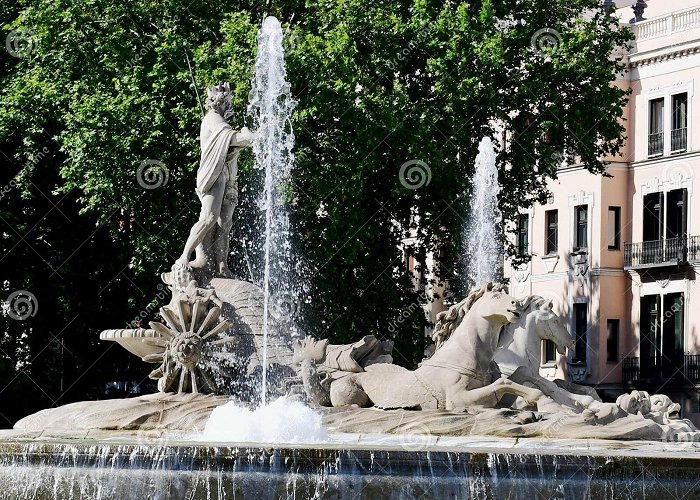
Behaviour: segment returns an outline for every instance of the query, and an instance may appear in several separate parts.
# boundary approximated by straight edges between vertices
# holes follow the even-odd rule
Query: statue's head
[[[232,99],[230,90],[230,86],[228,82],[223,83],[207,89],[207,96],[205,102],[205,108],[208,110],[214,110],[225,119],[229,119],[233,114],[233,110]]]
[[[482,295],[474,302],[473,307],[479,316],[503,324],[514,323],[518,321],[522,312],[519,304],[514,297],[510,296],[503,285],[490,283],[475,292]]]

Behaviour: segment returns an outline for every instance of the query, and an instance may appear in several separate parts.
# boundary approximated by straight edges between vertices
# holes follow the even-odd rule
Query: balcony
[[[623,382],[628,384],[639,383],[657,384],[672,381],[680,385],[700,383],[700,355],[685,354],[674,358],[666,356],[640,357],[627,357],[622,360],[622,374]]]
[[[685,127],[671,130],[671,153],[678,153],[686,151],[687,147],[687,128]]]
[[[654,267],[671,266],[675,266],[700,260],[700,236],[691,236],[693,237],[671,238],[633,243],[625,243],[624,248],[624,269],[636,269]]]
[[[679,11],[673,12],[664,16],[651,19],[637,23],[633,28],[636,32],[637,40],[642,41],[670,35],[690,30],[693,28],[700,26],[700,7],[692,7],[692,8]]]
[[[663,154],[664,147],[663,132],[657,133],[650,133],[648,137],[648,155],[649,157],[661,155]]]

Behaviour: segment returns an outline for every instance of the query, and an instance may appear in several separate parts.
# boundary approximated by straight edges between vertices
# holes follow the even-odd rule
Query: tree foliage
[[[0,8],[5,33],[14,30],[31,37],[32,45],[21,58],[3,54],[0,93],[0,145],[3,151],[3,182],[19,185],[2,202],[4,252],[21,265],[5,281],[6,290],[45,287],[64,308],[53,318],[5,324],[11,338],[26,329],[38,348],[50,338],[38,328],[50,321],[64,323],[92,289],[83,285],[94,271],[97,291],[117,279],[135,284],[115,290],[109,305],[90,302],[97,312],[108,306],[109,314],[84,312],[83,329],[68,329],[71,343],[96,347],[95,332],[131,318],[156,296],[157,275],[173,263],[200,208],[192,187],[199,158],[198,133],[200,110],[187,66],[190,58],[199,90],[218,81],[230,81],[239,125],[243,125],[255,53],[257,27],[269,12],[279,17],[285,26],[289,77],[298,103],[294,117],[297,161],[291,187],[294,244],[306,262],[298,271],[308,293],[297,311],[308,333],[345,343],[370,333],[395,340],[398,362],[411,365],[422,356],[425,319],[416,304],[424,299],[414,287],[401,255],[405,247],[424,272],[428,253],[438,256],[439,279],[458,286],[464,259],[462,230],[469,213],[469,183],[480,138],[488,135],[499,141],[504,128],[508,146],[498,154],[499,177],[504,189],[500,203],[506,219],[512,219],[519,208],[543,199],[563,153],[577,156],[590,172],[603,172],[605,156],[619,151],[623,138],[622,111],[626,93],[611,84],[623,66],[610,54],[629,39],[629,33],[615,25],[597,0],[486,0],[467,2],[411,0],[365,2],[359,0],[279,1],[267,12],[258,3],[227,0],[218,3],[139,0],[36,0]],[[258,176],[244,154],[241,176],[244,189],[234,239],[232,265],[244,279],[256,279],[255,255],[241,243],[255,227]],[[156,189],[145,189],[136,181],[138,167],[148,159],[163,163],[168,181]],[[401,165],[416,159],[429,167],[430,182],[410,190],[400,178]],[[42,246],[40,253],[66,257],[65,279],[58,281],[30,249]],[[67,200],[70,223],[59,220],[41,195],[50,201]],[[18,240],[24,226],[39,221],[31,241]],[[78,258],[87,227],[92,255]]]

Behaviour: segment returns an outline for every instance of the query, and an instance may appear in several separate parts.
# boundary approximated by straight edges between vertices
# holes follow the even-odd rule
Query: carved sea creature
[[[474,290],[467,298],[454,306],[442,317],[435,330],[449,332],[445,340],[430,359],[423,362],[418,369],[411,371],[396,365],[385,363],[378,363],[367,366],[359,373],[348,372],[330,384],[330,402],[334,407],[347,405],[372,406],[387,409],[395,408],[464,410],[473,406],[494,407],[505,394],[515,394],[534,404],[542,395],[539,390],[525,387],[502,378],[492,383],[488,372],[502,327],[517,320],[521,312],[515,299],[507,294],[502,286],[489,284]]]

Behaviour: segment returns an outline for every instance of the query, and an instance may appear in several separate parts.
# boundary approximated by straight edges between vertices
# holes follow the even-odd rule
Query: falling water
[[[639,450],[620,455],[619,445],[612,456],[601,455],[589,456],[560,451],[555,455],[531,453],[514,454],[512,449],[489,453],[468,446],[463,453],[448,451],[407,451],[398,435],[396,442],[382,450],[361,448],[362,439],[355,435],[350,451],[326,446],[296,447],[207,443],[176,439],[170,443],[166,433],[159,439],[140,431],[137,443],[114,438],[112,442],[81,440],[65,444],[61,440],[5,441],[0,456],[0,489],[6,498],[198,498],[217,499],[240,498],[387,498],[502,498],[529,500],[533,498],[691,498],[697,495],[697,471],[689,449],[667,458],[659,446],[654,456]]]
[[[475,172],[472,182],[472,193],[471,214],[466,233],[466,245],[468,254],[467,267],[468,283],[472,286],[478,286],[491,281],[499,281],[502,255],[498,232],[502,218],[498,206],[498,196],[501,188],[498,183],[495,154],[493,145],[489,137],[484,137],[479,144],[479,151],[475,163]]]
[[[295,102],[291,96],[290,85],[286,80],[282,42],[282,29],[279,21],[274,17],[267,17],[258,33],[257,55],[248,111],[253,121],[253,127],[259,131],[252,145],[256,166],[265,172],[264,190],[260,202],[260,207],[265,213],[264,242],[264,270],[262,282],[264,296],[263,311],[263,346],[261,400],[264,407],[267,396],[267,352],[268,336],[272,327],[271,316],[274,297],[279,301],[292,301],[286,275],[290,268],[291,248],[289,237],[289,223],[285,203],[284,192],[294,160],[293,152],[294,138],[290,118]]]

